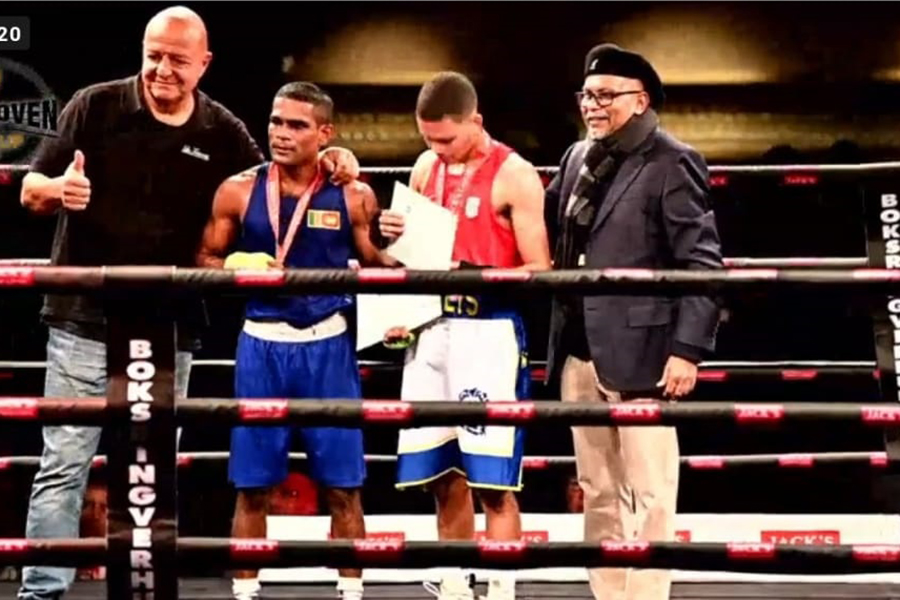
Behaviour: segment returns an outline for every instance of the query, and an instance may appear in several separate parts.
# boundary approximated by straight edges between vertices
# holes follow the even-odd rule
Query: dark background
[[[614,41],[641,51],[655,63],[668,87],[662,125],[703,152],[711,164],[851,162],[893,160],[900,156],[900,28],[891,4],[815,5],[792,3],[445,3],[190,3],[207,20],[214,59],[201,88],[241,117],[263,146],[271,95],[292,77],[316,81],[335,96],[340,144],[354,150],[364,165],[410,165],[422,147],[411,114],[419,84],[438,69],[461,69],[475,80],[489,131],[538,165],[553,165],[581,132],[574,100],[584,54],[595,42]],[[714,190],[715,207],[726,256],[864,256],[866,251],[861,189],[867,178],[822,175],[809,185],[787,185],[781,176],[733,176]],[[86,84],[136,73],[140,65],[140,39],[147,19],[166,3],[5,3],[4,14],[31,16],[31,50],[3,54],[36,70],[62,102]],[[729,298],[716,360],[875,360],[868,307],[828,297],[787,296]],[[680,512],[867,512],[893,509],[886,479],[866,466],[805,470],[745,469],[733,472],[682,472]],[[679,430],[683,454],[883,449],[878,431],[814,425],[800,430],[721,429],[691,426]],[[873,401],[880,398],[874,378],[794,382],[701,383],[694,399],[730,401]],[[181,477],[182,531],[188,535],[227,535],[231,507],[223,464],[191,467]],[[0,258],[48,257],[54,220],[27,215],[18,204],[19,175],[9,173],[0,187]],[[0,296],[0,361],[42,361],[46,333],[38,320],[39,297]],[[393,466],[372,464],[365,496],[367,513],[429,511],[433,506],[425,494],[393,492]],[[232,358],[239,321],[240,302],[233,298],[210,299],[211,327],[199,358]],[[565,469],[529,472],[521,501],[525,511],[565,510]],[[30,471],[12,468],[2,474],[3,536],[23,535]],[[0,455],[38,454],[41,446],[38,426],[0,426]],[[230,397],[233,393],[230,368],[196,367],[190,395]],[[41,395],[43,374],[40,369],[1,368],[0,395]],[[571,454],[569,431],[545,427],[528,441],[528,454]],[[532,358],[545,358],[547,299],[533,296],[529,301]],[[227,431],[186,431],[182,450],[226,450]],[[365,384],[366,397],[389,398],[399,395],[399,380],[395,373],[375,373]],[[394,453],[395,435],[373,431],[366,435],[369,453]],[[371,179],[382,203],[388,202],[393,176]],[[360,358],[397,361],[400,355],[375,349]],[[553,398],[555,390],[535,386],[536,398]]]

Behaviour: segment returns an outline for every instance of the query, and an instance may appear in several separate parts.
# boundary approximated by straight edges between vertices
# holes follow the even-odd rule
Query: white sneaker
[[[359,578],[349,578],[339,577],[337,583],[338,597],[342,600],[363,600],[363,581]]]
[[[232,588],[233,598],[235,600],[259,600],[261,589],[258,579],[234,579]]]
[[[442,581],[440,588],[429,582],[425,582],[423,586],[426,590],[440,600],[475,600],[473,590],[469,587],[456,587],[448,585],[446,581]]]
[[[488,584],[488,595],[480,596],[478,600],[515,600],[515,579],[497,579],[491,578]]]

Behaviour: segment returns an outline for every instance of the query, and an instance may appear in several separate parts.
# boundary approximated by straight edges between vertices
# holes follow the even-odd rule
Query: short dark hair
[[[463,117],[467,116],[477,109],[478,103],[477,93],[473,84],[467,77],[457,72],[448,71],[439,73],[426,82],[421,89],[418,98],[416,108],[416,114],[421,120],[431,122],[440,121],[447,117],[459,120]]]
[[[318,119],[322,123],[331,124],[333,119],[334,103],[330,96],[315,84],[308,82],[298,82],[285,83],[276,94],[275,98],[286,98],[301,102],[312,104],[316,110]]]

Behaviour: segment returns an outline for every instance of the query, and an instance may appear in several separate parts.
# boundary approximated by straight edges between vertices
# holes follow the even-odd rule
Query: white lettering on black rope
[[[880,203],[881,210],[879,214],[882,227],[882,238],[885,243],[885,265],[887,269],[900,269],[900,215],[900,203],[896,194],[881,194]],[[900,394],[900,298],[889,297],[887,308],[892,327],[893,336],[892,353],[894,360],[894,373],[897,380],[898,397]]]
[[[128,512],[133,522],[130,555],[131,579],[131,591],[135,600],[154,600],[153,540],[150,524],[156,511],[156,465],[148,463],[148,451],[140,442],[134,449],[134,461],[128,468],[129,487],[128,498]],[[126,371],[128,377],[127,400],[130,404],[131,422],[145,424],[151,420],[153,395],[149,392],[157,369],[152,361],[153,354],[150,342],[146,340],[129,340],[129,362]]]

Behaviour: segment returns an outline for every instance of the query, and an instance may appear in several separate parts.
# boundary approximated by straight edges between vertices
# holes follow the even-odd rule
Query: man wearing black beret
[[[546,214],[556,268],[721,269],[720,242],[710,201],[706,163],[699,153],[659,128],[657,113],[665,98],[660,77],[645,57],[609,43],[594,47],[585,58],[583,88],[575,94],[587,131],[587,138],[572,145],[563,156],[559,172],[546,191]],[[631,402],[681,399],[694,389],[698,363],[713,352],[719,312],[712,296],[609,296],[558,294],[553,300],[548,357],[548,379],[558,379],[563,402]],[[585,541],[617,540],[674,541],[679,461],[678,439],[674,427],[572,427],[579,481],[584,491]],[[599,600],[667,600],[671,586],[668,570],[590,569],[592,594]]]

